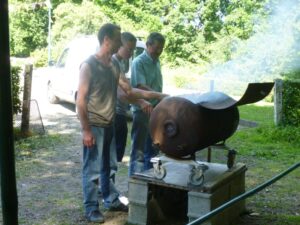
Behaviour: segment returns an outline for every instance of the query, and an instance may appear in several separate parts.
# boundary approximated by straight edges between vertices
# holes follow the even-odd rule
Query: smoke
[[[273,81],[277,78],[281,78],[282,74],[291,71],[296,70],[300,68],[300,0],[281,0],[279,1],[272,1],[266,6],[271,12],[266,21],[261,21],[255,30],[255,34],[243,43],[238,43],[236,55],[234,59],[216,67],[206,74],[210,79],[226,79],[245,82],[262,82]]]

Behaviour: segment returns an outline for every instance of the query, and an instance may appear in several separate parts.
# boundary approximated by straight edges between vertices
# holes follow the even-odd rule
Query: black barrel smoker
[[[238,101],[221,92],[209,92],[199,96],[196,103],[182,97],[168,97],[164,99],[156,106],[151,115],[150,120],[150,133],[154,144],[164,153],[168,156],[179,159],[187,157],[205,148],[223,141],[233,135],[237,129],[239,122],[239,115],[238,106],[256,102],[264,98],[269,94],[273,87],[274,83],[249,83],[247,88],[242,98]]]

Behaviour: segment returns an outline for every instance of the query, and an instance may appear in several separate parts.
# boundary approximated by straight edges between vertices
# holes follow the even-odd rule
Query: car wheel
[[[52,90],[52,86],[51,83],[48,83],[48,87],[47,92],[48,101],[52,104],[55,104],[59,102],[59,98],[56,96],[54,94]]]

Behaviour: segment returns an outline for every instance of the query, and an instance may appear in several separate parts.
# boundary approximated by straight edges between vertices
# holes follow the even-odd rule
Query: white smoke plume
[[[267,19],[267,23],[260,22],[259,24],[263,24],[267,25],[264,29],[259,28],[260,32],[256,30],[255,34],[243,43],[240,43],[237,47],[240,54],[236,56],[233,60],[227,62],[214,68],[203,76],[216,80],[230,80],[246,82],[260,82],[273,81],[277,78],[281,78],[282,73],[285,73],[300,68],[300,0],[280,0],[278,1],[271,1],[266,7],[271,10],[271,14]]]

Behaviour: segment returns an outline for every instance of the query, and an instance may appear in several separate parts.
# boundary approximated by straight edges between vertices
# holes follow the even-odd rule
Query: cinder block
[[[191,191],[189,192],[188,193],[188,214],[189,222],[191,222],[204,215],[211,211],[211,194],[204,193]],[[204,223],[202,224],[204,225],[211,225],[211,223],[212,222],[208,221]]]
[[[128,194],[129,198],[129,202],[131,202],[146,206],[147,205],[148,191],[148,186],[147,182],[135,179],[130,179],[129,184],[129,192]]]
[[[128,223],[135,225],[147,225],[147,205],[142,205],[131,202],[129,204],[128,221],[127,219]]]
[[[196,218],[209,212],[210,212],[211,206],[211,194],[204,193],[191,191],[189,192],[188,193],[188,217],[191,217]]]
[[[214,182],[216,183],[208,190],[212,191],[210,193],[193,191],[188,192],[188,216],[190,222],[208,213],[214,209],[222,205],[240,194],[244,193],[245,189],[245,170],[242,164],[238,166],[240,167],[236,167],[237,170],[229,172],[224,173],[220,179]],[[239,216],[245,209],[245,201],[242,201],[224,210],[213,217],[208,221],[203,224],[207,225],[228,225],[237,220]],[[213,187],[217,184],[217,189]]]
[[[232,199],[244,193],[245,191],[245,173],[241,173],[232,180],[230,184],[230,199]],[[229,208],[229,210],[228,215],[231,216],[227,219],[231,222],[234,222],[244,211],[245,213],[245,200],[243,200],[241,201],[236,203]]]
[[[193,220],[205,215],[214,209],[223,204],[229,200],[229,185],[224,185],[217,190],[213,193],[212,194],[193,192],[189,192],[188,195],[188,216],[190,221],[194,221]],[[207,222],[203,224],[212,225],[228,225],[228,209],[226,209],[210,219],[208,222]]]
[[[156,186],[155,190],[161,192],[161,190],[166,188],[183,190],[187,192],[187,215],[189,222],[191,222],[200,217],[205,215],[214,209],[217,208],[235,197],[245,192],[245,174],[246,168],[244,164],[238,164],[230,170],[227,169],[226,165],[209,163],[210,170],[206,174],[205,181],[203,185],[196,188],[167,182],[149,178],[141,177],[131,178],[129,182],[129,203],[130,201],[129,210],[128,221],[130,224],[147,225],[148,215],[150,212],[148,206],[148,200],[149,194],[153,191],[152,188]],[[245,201],[241,201],[217,214],[208,221],[201,224],[206,225],[229,225],[234,223],[242,212],[245,210]],[[164,202],[157,202],[162,206]]]

